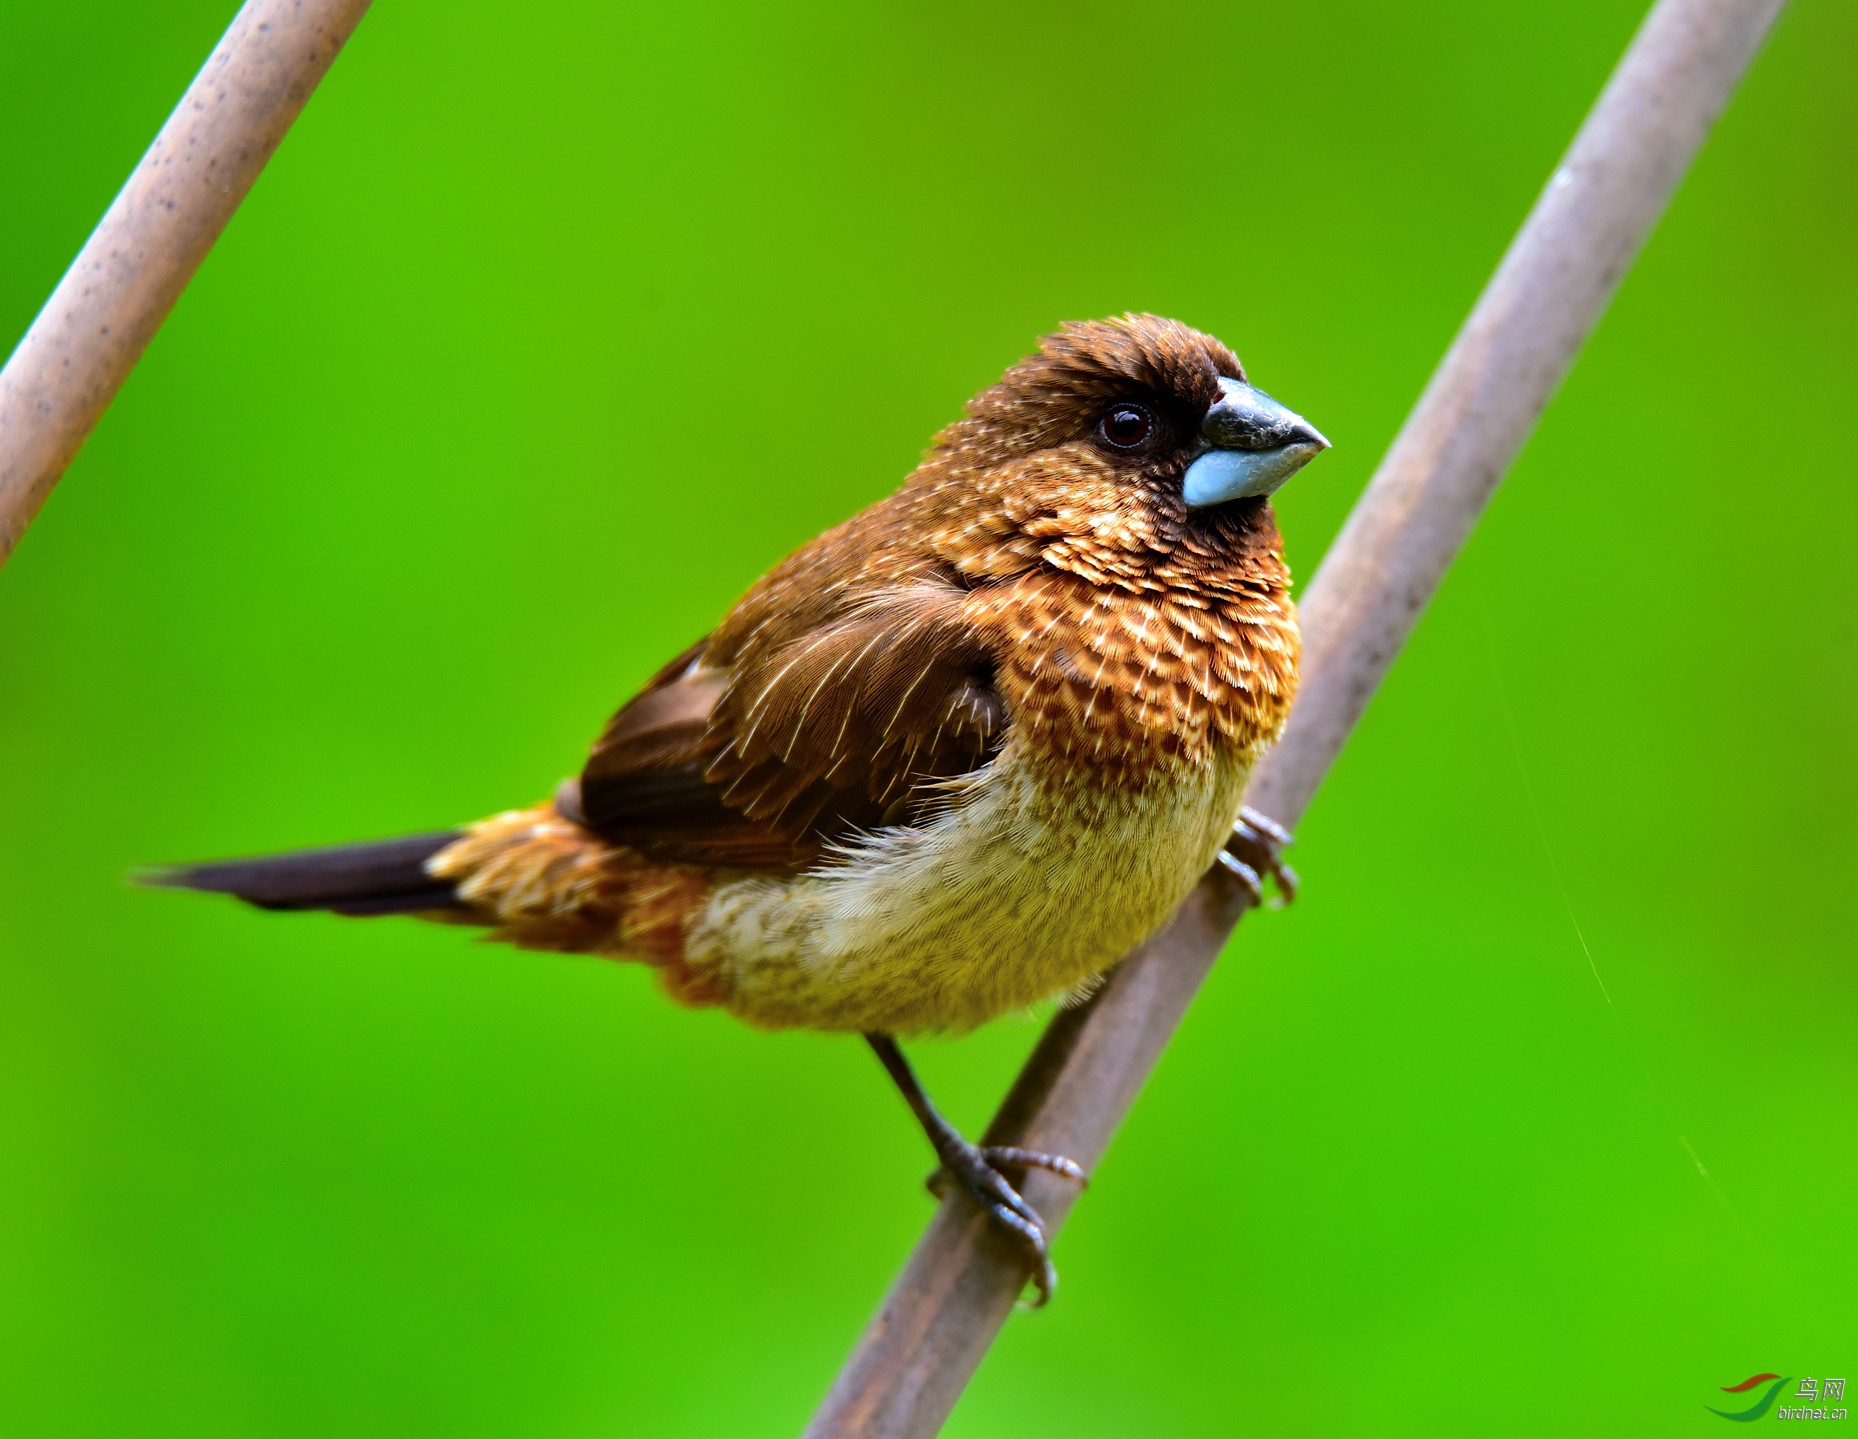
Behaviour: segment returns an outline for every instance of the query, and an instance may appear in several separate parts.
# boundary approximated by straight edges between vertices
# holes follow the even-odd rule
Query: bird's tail
[[[657,862],[600,838],[554,800],[528,809],[509,811],[457,830],[267,856],[145,870],[134,877],[144,884],[229,894],[267,910],[326,910],[356,916],[411,914],[433,920],[486,926],[491,938],[528,948],[642,961],[658,969],[666,988],[682,1003],[698,1006],[720,1003],[725,991],[713,965],[693,968],[684,955],[686,923],[710,891],[715,878],[705,867]]]
[[[144,884],[230,894],[259,907],[274,910],[324,910],[360,916],[439,911],[459,907],[455,882],[431,875],[425,863],[462,837],[463,831],[454,830],[266,856],[160,868],[140,872],[135,877]]]

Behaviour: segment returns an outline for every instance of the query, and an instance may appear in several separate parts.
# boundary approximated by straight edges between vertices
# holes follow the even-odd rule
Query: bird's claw
[[[1291,833],[1275,821],[1247,806],[1241,809],[1239,818],[1216,857],[1221,866],[1249,891],[1253,906],[1263,904],[1263,878],[1268,875],[1274,880],[1278,892],[1277,907],[1295,899],[1298,881],[1295,871],[1282,862],[1282,850],[1294,841]]]
[[[1001,1171],[1007,1169],[1041,1168],[1083,1184],[1088,1182],[1083,1168],[1068,1158],[1009,1146],[978,1146],[962,1141],[948,1146],[942,1156],[943,1164],[925,1181],[932,1194],[943,1198],[951,1182],[958,1183],[1007,1234],[1025,1257],[1037,1295],[1031,1307],[1041,1307],[1048,1302],[1057,1284],[1057,1275],[1049,1254],[1049,1240],[1043,1218],[1030,1206]]]

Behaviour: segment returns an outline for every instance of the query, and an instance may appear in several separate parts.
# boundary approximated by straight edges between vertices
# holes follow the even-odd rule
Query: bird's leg
[[[866,1033],[867,1040],[911,1108],[942,1164],[929,1178],[929,1189],[939,1197],[951,1177],[1004,1229],[1026,1257],[1038,1295],[1035,1307],[1045,1304],[1057,1283],[1044,1222],[1001,1171],[1005,1169],[1043,1168],[1081,1183],[1087,1182],[1083,1169],[1069,1158],[1006,1146],[978,1146],[967,1140],[936,1110],[892,1036],[880,1033]]]
[[[1255,809],[1241,808],[1239,819],[1217,855],[1218,862],[1250,891],[1254,906],[1262,903],[1262,879],[1267,874],[1275,880],[1282,905],[1295,899],[1298,881],[1295,871],[1282,862],[1282,850],[1294,841],[1291,832]]]

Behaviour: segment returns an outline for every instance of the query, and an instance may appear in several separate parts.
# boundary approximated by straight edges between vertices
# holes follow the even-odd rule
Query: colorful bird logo
[[[1745,1393],[1764,1383],[1769,1386],[1760,1399],[1749,1408],[1738,1411],[1727,1411],[1704,1405],[1708,1411],[1735,1422],[1752,1422],[1765,1416],[1772,1406],[1779,1392],[1789,1380],[1773,1373],[1760,1373],[1751,1376],[1738,1384],[1722,1387],[1724,1393]]]

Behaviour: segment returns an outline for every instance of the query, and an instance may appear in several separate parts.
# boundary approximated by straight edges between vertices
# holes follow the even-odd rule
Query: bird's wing
[[[607,725],[581,776],[581,805],[588,825],[603,836],[665,860],[791,872],[814,862],[830,844],[901,821],[942,782],[983,766],[1003,737],[1007,715],[993,684],[994,656],[962,607],[967,592],[950,585],[912,584],[879,592],[800,633],[782,634],[777,621],[756,627],[723,663],[714,638],[673,662]]]

